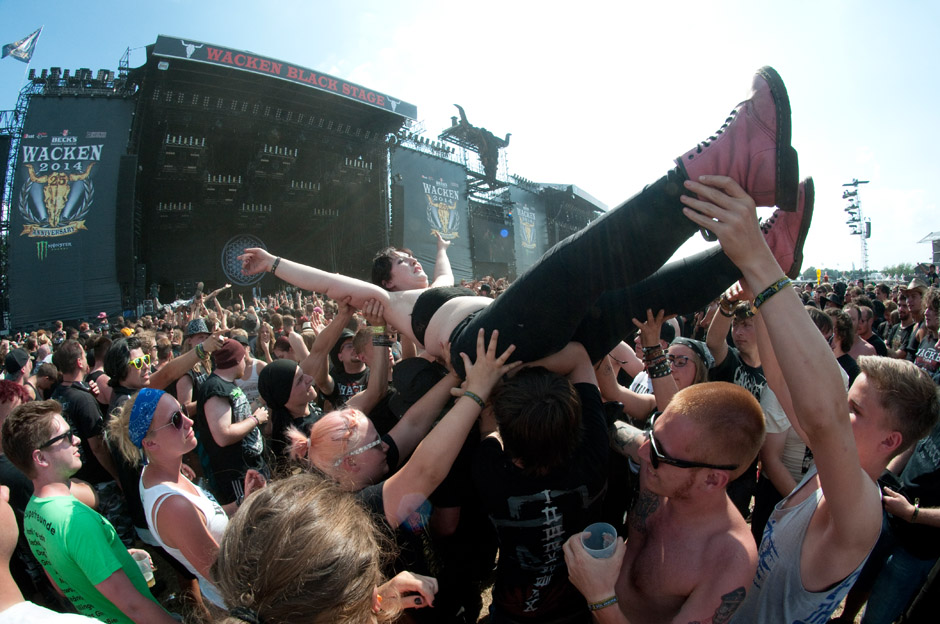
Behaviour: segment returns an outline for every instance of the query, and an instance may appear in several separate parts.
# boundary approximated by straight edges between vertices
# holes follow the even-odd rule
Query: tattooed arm
[[[757,555],[753,540],[745,542],[749,537],[745,534],[738,535],[731,532],[709,538],[707,547],[703,551],[702,561],[712,562],[704,569],[700,579],[676,616],[671,620],[675,624],[693,624],[697,623],[724,624],[730,621],[732,616],[744,600],[747,591],[752,585],[757,564]]]
[[[611,448],[620,454],[639,462],[638,449],[647,439],[646,433],[639,429],[628,424],[618,420],[609,432],[611,445]]]

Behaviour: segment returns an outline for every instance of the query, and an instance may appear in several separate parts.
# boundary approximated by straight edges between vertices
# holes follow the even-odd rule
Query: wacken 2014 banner
[[[120,291],[116,276],[115,253],[115,219],[118,166],[126,144],[133,106],[132,102],[121,100],[34,97],[31,101],[19,149],[11,214],[10,293],[11,320],[14,327],[57,319],[76,319],[95,316],[100,311],[117,312],[120,308]]]
[[[430,275],[435,261],[437,244],[435,234],[450,242],[448,254],[454,276],[458,280],[472,277],[472,268],[466,192],[466,176],[462,167],[448,161],[405,148],[396,148],[391,155],[393,178],[401,188],[403,224],[401,245],[411,249]]]

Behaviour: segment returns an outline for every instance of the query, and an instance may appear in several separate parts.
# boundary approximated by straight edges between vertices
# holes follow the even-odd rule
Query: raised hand
[[[660,335],[662,324],[666,321],[676,317],[673,314],[666,318],[663,310],[659,310],[654,317],[651,309],[647,309],[647,321],[641,321],[635,318],[632,319],[633,324],[639,328],[642,346],[647,347],[652,347],[660,344]]]
[[[274,261],[275,257],[264,249],[258,248],[247,248],[242,255],[237,257],[242,263],[242,271],[248,275],[254,275],[269,271]]]

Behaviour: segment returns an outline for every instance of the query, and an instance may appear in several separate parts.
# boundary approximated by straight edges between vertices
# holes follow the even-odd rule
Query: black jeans
[[[558,243],[491,304],[457,326],[451,337],[451,362],[462,376],[461,352],[475,356],[477,331],[483,328],[488,339],[491,330],[499,329],[498,351],[515,344],[512,360],[532,361],[556,352],[573,340],[582,343],[595,363],[634,330],[632,317],[645,318],[645,308],[664,309],[668,313],[683,313],[703,307],[741,276],[737,269],[718,247],[664,267],[664,263],[699,228],[682,213],[683,182],[688,178],[677,168],[580,231]]]

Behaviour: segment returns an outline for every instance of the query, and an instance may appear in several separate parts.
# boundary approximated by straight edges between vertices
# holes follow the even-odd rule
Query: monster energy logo
[[[39,261],[45,260],[48,255],[48,241],[40,241],[36,243],[37,247],[37,256]]]

